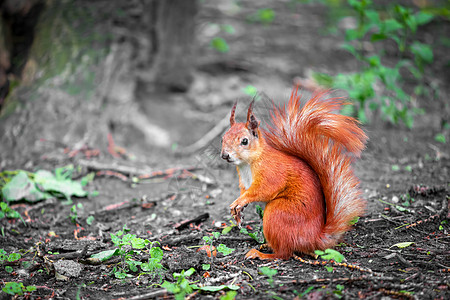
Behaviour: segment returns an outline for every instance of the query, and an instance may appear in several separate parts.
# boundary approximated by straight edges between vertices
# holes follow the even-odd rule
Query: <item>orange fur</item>
[[[359,181],[352,172],[351,163],[354,157],[359,157],[367,138],[364,132],[353,118],[333,113],[345,103],[339,98],[326,99],[326,92],[318,92],[302,107],[295,87],[287,107],[274,107],[272,113],[272,121],[267,130],[259,129],[259,123],[254,116],[251,104],[248,110],[246,123],[235,123],[234,118],[234,106],[230,120],[231,128],[224,134],[222,146],[222,158],[237,165],[241,195],[230,206],[232,214],[239,225],[241,210],[248,204],[254,202],[266,202],[263,222],[264,234],[269,245],[273,250],[274,254],[264,254],[254,249],[247,253],[247,258],[273,259],[277,258],[288,259],[296,252],[310,253],[315,250],[333,247],[350,227],[350,221],[363,213],[365,205],[358,187]]]

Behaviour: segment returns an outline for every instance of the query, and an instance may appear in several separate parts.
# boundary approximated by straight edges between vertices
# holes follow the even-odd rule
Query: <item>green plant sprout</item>
[[[270,25],[274,20],[276,15],[274,10],[269,8],[261,8],[263,9],[258,9],[258,11],[250,15],[249,14],[248,20],[254,22],[258,22],[265,25]]]
[[[247,235],[251,237],[256,241],[261,244],[263,244],[265,243],[265,239],[264,235],[263,228],[262,224],[260,224],[257,229],[253,232],[249,232],[246,228],[242,227],[240,230],[240,232]],[[256,205],[255,208],[258,215],[261,221],[263,220],[264,210],[258,205]]]
[[[383,117],[394,123],[401,121],[410,129],[413,125],[414,115],[422,113],[421,109],[414,108],[411,102],[411,97],[431,94],[424,82],[425,66],[433,62],[433,52],[431,46],[415,40],[415,35],[419,27],[428,23],[435,17],[428,11],[421,11],[415,12],[410,8],[396,4],[376,9],[371,0],[348,0],[347,2],[356,17],[357,23],[356,28],[346,29],[345,34],[346,42],[341,46],[356,58],[360,65],[360,70],[353,73],[331,76],[321,73],[312,75],[318,83],[328,87],[346,90],[350,99],[354,100],[356,105],[356,113],[353,106],[347,106],[343,113],[357,115],[360,121],[364,123],[369,122],[366,113],[366,108],[375,111],[380,111]],[[365,40],[374,43],[388,40],[394,41],[400,55],[395,63],[388,63],[384,58],[384,49],[369,55],[364,46]],[[416,83],[413,96],[409,95],[404,88],[405,78],[401,75],[404,68],[413,76]],[[381,85],[382,89],[376,88]]]
[[[336,288],[333,292],[333,293],[336,297],[340,299],[341,298],[343,297],[343,291],[345,287],[343,285],[339,284],[338,285],[337,283]]]
[[[30,293],[36,290],[36,286],[31,285],[29,286],[24,286],[22,282],[5,282],[5,286],[2,289],[2,291],[10,295],[17,296],[21,296],[25,294],[26,293]]]
[[[214,255],[213,254],[214,249],[221,253],[225,256],[230,254],[235,251],[235,249],[227,247],[226,245],[222,244],[220,244],[216,247],[213,245],[215,240],[218,240],[221,234],[220,232],[212,232],[212,236],[203,236],[203,239],[206,245],[208,245],[211,254],[210,257],[211,262],[208,268],[207,264],[203,266],[204,270],[205,268],[209,270],[213,262]]]
[[[275,269],[274,269],[267,267],[263,266],[265,267],[260,267],[259,270],[262,274],[268,277],[267,281],[273,289],[274,285],[274,281],[273,276],[277,274],[278,271]]]
[[[149,274],[151,277],[150,281],[154,281],[153,280],[157,275],[159,279],[159,281],[157,282],[161,283],[165,269],[161,263],[163,256],[163,250],[159,247],[157,247],[153,246],[157,244],[159,245],[160,243],[156,241],[154,242],[150,242],[149,247],[150,245],[150,249],[149,251],[150,257],[146,263],[142,263],[141,266],[142,271],[144,271],[144,274]]]
[[[91,256],[92,259],[97,259],[104,262],[114,256],[118,256],[121,258],[121,262],[113,268],[111,274],[120,279],[134,276],[130,272],[136,273],[141,269],[139,276],[144,275],[151,275],[150,281],[152,281],[158,276],[160,282],[162,281],[163,273],[166,271],[161,263],[163,256],[162,248],[154,246],[160,243],[158,241],[152,242],[146,239],[139,238],[135,235],[127,233],[130,230],[124,225],[123,229],[119,231],[115,234],[111,232],[111,239],[116,248],[98,253]],[[140,252],[148,250],[149,258],[147,262],[143,262],[135,257],[142,253]]]
[[[4,202],[0,202],[0,220],[4,218],[11,219],[15,219],[19,218],[22,222],[25,226],[26,224],[20,213],[12,209],[8,204]],[[4,235],[4,227],[2,225],[1,229],[3,237]]]
[[[65,204],[72,204],[71,196],[84,197],[88,196],[88,192],[83,189],[84,185],[93,180],[92,174],[88,174],[79,181],[75,181],[71,179],[75,169],[73,165],[69,165],[55,169],[53,173],[46,170],[39,170],[35,173],[27,172],[22,170],[10,171],[4,171],[0,173],[0,187],[3,198],[6,202],[14,202],[24,200],[34,202],[55,197],[66,200]]]
[[[160,286],[164,288],[168,291],[174,294],[176,300],[181,300],[185,299],[185,296],[190,294],[193,292],[193,288],[190,283],[187,279],[187,277],[190,277],[195,271],[194,267],[187,270],[187,271],[183,270],[179,273],[173,273],[173,278],[177,281],[173,283],[166,281]]]
[[[8,262],[12,262],[20,260],[22,256],[21,255],[20,253],[12,253],[8,255],[6,251],[4,249],[0,249],[0,264],[2,264],[7,261]],[[11,273],[13,272],[13,268],[10,266],[5,266],[5,270],[7,273]]]
[[[333,249],[325,249],[324,251],[318,250],[316,250],[314,251],[316,255],[318,255],[321,259],[328,260],[332,260],[338,263],[340,263],[345,260],[345,257],[339,252]],[[325,266],[325,268],[328,272],[332,272],[334,269],[333,267],[329,266]]]
[[[78,209],[82,210],[83,208],[82,202],[77,204],[75,206],[75,204],[71,207],[69,217],[72,223],[74,223],[74,224],[78,223]]]

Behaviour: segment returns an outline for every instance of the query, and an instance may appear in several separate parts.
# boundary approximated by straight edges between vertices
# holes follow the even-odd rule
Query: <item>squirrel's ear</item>
[[[235,112],[237,105],[237,101],[236,101],[233,106],[231,111],[230,120],[230,126],[233,126],[235,123]]]
[[[254,99],[250,104],[248,110],[246,126],[252,133],[256,138],[257,136],[257,129],[259,125],[259,123],[253,114],[253,109]]]

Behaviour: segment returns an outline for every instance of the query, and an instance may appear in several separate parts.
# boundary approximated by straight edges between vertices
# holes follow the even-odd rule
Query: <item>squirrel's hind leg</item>
[[[263,250],[265,251],[270,250],[268,251],[272,250],[271,246],[267,243],[260,245],[258,250],[257,249],[251,249],[250,252],[249,250],[245,256],[246,259],[252,259],[271,260],[281,258],[280,256],[275,253],[272,254],[264,253],[260,251],[259,250]]]
[[[268,260],[272,260],[281,258],[277,253],[267,254],[268,253],[263,253],[258,250],[254,249],[251,249],[245,256],[246,259],[255,259]]]

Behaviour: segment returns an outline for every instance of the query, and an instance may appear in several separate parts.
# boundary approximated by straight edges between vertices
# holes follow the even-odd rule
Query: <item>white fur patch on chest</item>
[[[246,190],[251,186],[252,182],[252,174],[251,169],[249,164],[242,164],[238,166],[239,170],[239,174],[242,182]]]

